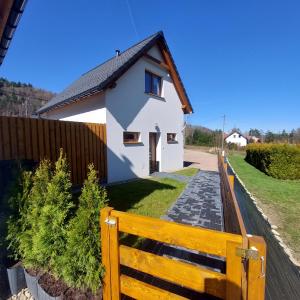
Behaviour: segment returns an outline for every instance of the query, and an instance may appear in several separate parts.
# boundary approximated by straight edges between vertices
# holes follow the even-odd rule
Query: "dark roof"
[[[115,56],[84,74],[63,91],[50,100],[47,104],[38,110],[37,113],[40,114],[60,106],[73,102],[90,95],[104,90],[109,87],[131,67],[136,61],[154,45],[159,41],[163,44],[171,56],[163,34],[161,31],[153,35],[136,44],[125,51],[119,54],[119,56]],[[173,60],[172,60],[177,74],[187,99],[187,96]],[[193,110],[188,99],[188,104],[191,112]]]
[[[0,6],[0,64],[1,66],[10,44],[13,36],[18,24],[25,7],[27,0],[2,0]]]

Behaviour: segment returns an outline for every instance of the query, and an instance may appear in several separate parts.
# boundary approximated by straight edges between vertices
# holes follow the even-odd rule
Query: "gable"
[[[159,64],[163,65],[168,69],[181,102],[184,113],[192,113],[193,110],[173,59],[162,32],[158,32],[123,52],[84,74],[63,91],[50,100],[48,103],[37,111],[38,114],[42,114],[48,111],[64,105],[82,100],[84,98],[97,93],[102,92],[113,87],[118,79],[126,73],[128,69],[132,67],[141,57],[147,55]],[[156,56],[161,55],[164,62],[147,54],[149,50]]]
[[[160,61],[164,62],[164,60],[161,52],[157,45],[153,46],[147,53],[149,55]]]

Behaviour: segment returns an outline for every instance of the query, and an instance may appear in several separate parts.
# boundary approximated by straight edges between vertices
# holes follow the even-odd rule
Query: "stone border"
[[[22,290],[16,295],[14,295],[7,299],[10,300],[34,300],[33,296],[30,293],[28,289],[29,288],[26,288]]]
[[[227,158],[227,162],[231,169],[233,173],[246,192],[249,196],[256,208],[271,228],[271,231],[273,235],[288,257],[292,264],[293,264],[297,267],[300,267],[300,262],[297,261],[293,256],[292,250],[285,244],[280,236],[280,234],[277,230],[278,228],[276,225],[272,224],[263,210],[259,205],[257,201],[257,197],[256,199],[253,194],[251,194],[249,190],[248,190],[243,182],[233,168],[228,159]]]

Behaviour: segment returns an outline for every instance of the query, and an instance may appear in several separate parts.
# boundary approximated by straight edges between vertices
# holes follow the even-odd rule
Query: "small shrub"
[[[72,196],[70,192],[71,185],[70,177],[70,173],[67,165],[66,158],[61,150],[59,158],[55,164],[55,169],[53,175],[48,183],[42,198],[40,213],[38,218],[34,220],[37,229],[34,236],[32,238],[33,247],[32,252],[40,267],[46,270],[50,270],[59,277],[61,270],[60,258],[65,251],[66,237],[66,228],[70,210],[73,206],[72,201]]]
[[[37,268],[41,267],[40,261],[39,261],[35,253],[39,251],[33,241],[40,229],[38,222],[41,215],[42,210],[47,192],[47,188],[51,175],[50,162],[47,160],[43,160],[39,165],[34,174],[32,178],[32,187],[29,193],[24,194],[23,197],[26,202],[22,209],[20,213],[20,222],[22,225],[21,231],[19,235],[19,248],[20,254],[22,258],[24,266],[27,268]]]
[[[22,213],[27,210],[28,204],[27,200],[29,196],[30,191],[32,182],[32,173],[30,172],[24,171],[21,176],[17,178],[16,184],[13,189],[11,197],[9,199],[9,204],[11,212],[10,216],[7,222],[7,227],[8,229],[7,236],[9,255],[13,259],[17,260],[21,259],[20,250],[20,235],[24,228],[23,223],[22,217]]]
[[[279,144],[251,144],[247,146],[246,152],[246,156],[245,160],[252,165],[266,174],[275,178],[282,179],[300,179],[300,146],[293,145]]]
[[[101,209],[106,205],[107,197],[105,189],[99,186],[96,172],[92,163],[89,167],[88,177],[85,181],[79,200],[79,206],[75,217],[71,220],[67,236],[67,242],[66,251],[63,257],[64,262],[63,279],[72,287],[84,289],[90,289],[95,293],[101,284],[101,279],[103,275],[103,268],[101,264],[100,236],[99,229],[99,214]]]

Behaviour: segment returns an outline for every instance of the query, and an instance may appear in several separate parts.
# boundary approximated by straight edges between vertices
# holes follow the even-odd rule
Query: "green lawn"
[[[127,183],[111,186],[107,188],[109,201],[109,205],[117,210],[125,211],[137,214],[158,218],[166,213],[167,210],[177,198],[183,190],[186,184],[175,180],[164,178],[143,179]]]
[[[192,176],[193,176],[200,170],[196,168],[192,168],[192,167],[190,168],[185,168],[181,170],[175,172],[173,173],[178,174],[191,177]]]
[[[295,258],[300,259],[300,181],[284,180],[275,179],[266,175],[249,164],[245,161],[243,156],[238,154],[229,155],[229,160],[234,169],[237,173],[248,189],[258,200],[266,213],[279,228],[278,230],[281,234],[284,240],[295,253]]]

